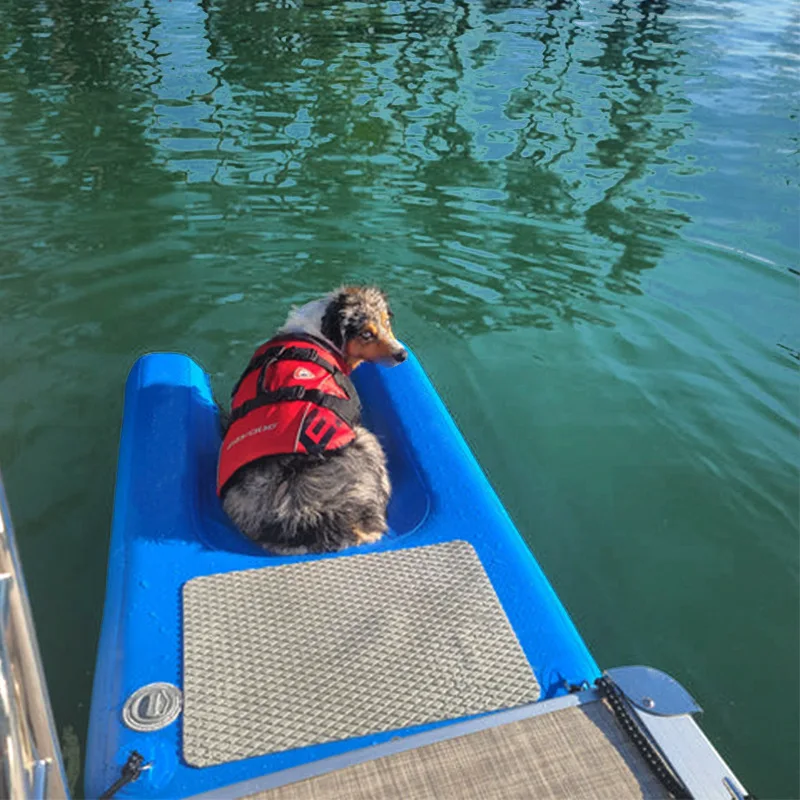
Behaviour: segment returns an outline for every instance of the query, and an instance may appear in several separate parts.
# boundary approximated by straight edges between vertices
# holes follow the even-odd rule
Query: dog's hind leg
[[[370,504],[362,507],[358,521],[351,527],[356,544],[363,544],[374,543],[381,539],[386,532],[388,527],[385,515],[377,504]]]

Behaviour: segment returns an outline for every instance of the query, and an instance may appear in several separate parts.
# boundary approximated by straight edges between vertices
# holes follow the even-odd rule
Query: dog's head
[[[392,315],[386,294],[376,287],[356,287],[348,286],[334,292],[323,300],[315,301],[292,312],[284,329],[303,330],[308,333],[320,335],[332,343],[343,355],[350,366],[354,367],[363,361],[379,362],[393,366],[407,360],[408,353],[394,336],[391,324]]]

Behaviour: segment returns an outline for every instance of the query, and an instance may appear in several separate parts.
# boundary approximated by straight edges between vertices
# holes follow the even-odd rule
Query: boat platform
[[[601,691],[593,687],[565,696],[528,705],[306,765],[196,796],[194,800],[227,800],[232,797],[265,800],[377,800],[432,800],[442,798],[465,800],[511,800],[529,798],[540,800],[579,800],[686,797],[707,800],[744,800],[748,794],[688,712],[661,715],[639,709],[627,698],[623,699],[631,721],[648,741],[651,749],[642,752]],[[623,683],[640,689],[646,687],[656,698],[646,697],[654,704],[667,704],[675,713],[680,707],[697,708],[681,687],[661,672],[642,667],[614,670]],[[663,771],[667,785],[659,775]]]

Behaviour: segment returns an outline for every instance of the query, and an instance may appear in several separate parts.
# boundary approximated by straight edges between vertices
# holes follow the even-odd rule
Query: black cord
[[[691,800],[691,796],[686,788],[669,769],[660,754],[643,732],[626,707],[623,693],[609,677],[604,676],[596,680],[597,687],[608,701],[618,721],[640,753],[652,771],[672,796],[679,800]]]
[[[136,751],[132,751],[129,756],[125,764],[122,766],[120,778],[113,784],[100,796],[99,800],[109,800],[122,788],[138,779],[145,766],[144,757]]]

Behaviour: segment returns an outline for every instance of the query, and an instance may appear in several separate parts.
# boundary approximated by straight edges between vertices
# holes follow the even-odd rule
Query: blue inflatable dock
[[[364,364],[352,375],[364,407],[365,424],[378,435],[388,455],[393,491],[389,512],[390,531],[380,542],[335,554],[282,557],[267,554],[240,535],[227,521],[215,493],[215,473],[220,437],[217,413],[207,376],[193,360],[180,354],[155,354],[142,357],[131,370],[126,389],[103,622],[96,665],[87,750],[85,789],[88,797],[98,797],[117,780],[132,752],[139,753],[149,768],[118,793],[120,797],[187,797],[442,726],[459,723],[455,717],[283,749],[264,748],[263,754],[198,767],[198,760],[185,758],[185,721],[180,710],[180,693],[186,690],[185,606],[188,583],[198,578],[236,573],[269,576],[272,569],[309,562],[336,561],[359,555],[383,554],[465,541],[477,557],[539,686],[541,701],[564,695],[568,684],[592,683],[601,673],[560,602],[480,468],[416,357],[393,369]],[[161,716],[161,724],[151,726],[131,718],[131,698],[148,685],[177,687],[175,696],[150,692],[138,716]]]

